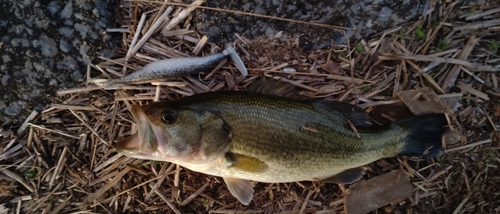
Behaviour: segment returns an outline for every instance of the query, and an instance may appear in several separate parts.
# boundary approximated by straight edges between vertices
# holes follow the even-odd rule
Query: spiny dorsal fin
[[[298,93],[295,89],[293,85],[277,80],[270,78],[260,77],[260,78],[252,83],[248,86],[248,91],[251,92],[277,96],[293,98],[298,99],[306,99]]]
[[[364,110],[358,106],[352,105],[348,103],[337,101],[321,101],[316,101],[315,105],[317,108],[324,109],[328,111],[334,111],[339,113],[343,115],[347,119],[356,127],[372,127],[373,125],[372,120],[369,114]]]

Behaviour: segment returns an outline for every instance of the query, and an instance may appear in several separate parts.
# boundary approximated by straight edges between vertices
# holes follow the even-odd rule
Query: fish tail
[[[444,114],[427,114],[425,115],[421,115],[408,119],[394,122],[393,124],[407,130],[407,135],[404,141],[404,146],[398,155],[411,156],[436,157],[442,150],[442,136],[448,129],[448,122]]]
[[[236,52],[232,46],[228,44],[227,44],[225,49],[224,49],[222,53],[225,57],[232,56],[230,55],[236,53]]]

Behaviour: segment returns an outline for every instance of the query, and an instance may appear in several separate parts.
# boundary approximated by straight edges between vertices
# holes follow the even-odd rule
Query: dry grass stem
[[[117,48],[113,57],[99,57],[101,62],[87,66],[87,81],[76,88],[59,90],[52,104],[41,112],[35,111],[12,131],[0,129],[0,212],[15,213],[302,213],[346,213],[346,205],[353,210],[351,201],[347,201],[361,184],[382,180],[375,188],[361,188],[358,197],[367,196],[375,190],[387,190],[384,196],[370,197],[354,205],[378,213],[498,213],[499,166],[500,92],[498,85],[499,57],[497,44],[500,30],[500,12],[498,2],[479,6],[459,6],[459,1],[429,1],[418,20],[399,25],[363,40],[317,49],[303,49],[298,36],[290,36],[284,32],[252,39],[237,34],[231,43],[242,59],[249,72],[248,76],[242,77],[230,60],[221,61],[213,70],[191,76],[131,84],[126,83],[103,87],[91,85],[128,75],[155,60],[212,54],[225,49],[195,28],[193,10],[201,9],[294,22],[342,31],[346,29],[328,25],[271,17],[265,15],[203,6],[204,1],[198,0],[189,5],[166,1],[121,1],[119,26],[108,31],[122,34],[122,47]],[[402,157],[381,159],[364,167],[369,169],[360,181],[350,185],[342,185],[305,181],[290,183],[267,184],[254,182],[254,198],[248,207],[241,205],[231,194],[220,178],[197,173],[171,163],[132,159],[117,152],[115,146],[117,141],[137,132],[137,126],[130,113],[131,105],[145,105],[154,101],[171,100],[213,91],[246,91],[260,76],[290,84],[297,93],[305,98],[341,101],[359,106],[368,112],[378,126],[423,113],[446,113],[452,134],[444,136],[444,153],[436,158]],[[306,132],[320,134],[318,129],[302,126]],[[379,205],[367,208],[361,206],[380,199]],[[361,129],[351,124],[352,130],[360,137]]]

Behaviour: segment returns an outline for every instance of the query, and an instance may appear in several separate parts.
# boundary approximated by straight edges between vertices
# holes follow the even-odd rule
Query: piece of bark
[[[409,175],[406,171],[399,169],[401,170],[395,170],[383,175],[367,180],[362,180],[356,183],[347,189],[346,198],[346,213],[353,214],[364,214],[384,206],[392,202],[398,202],[412,196],[413,185],[409,180]]]
[[[414,115],[418,115],[434,113],[442,113],[446,112],[446,109],[440,101],[438,97],[433,91],[428,88],[418,88],[413,90],[401,91],[398,95],[401,99],[407,106]]]

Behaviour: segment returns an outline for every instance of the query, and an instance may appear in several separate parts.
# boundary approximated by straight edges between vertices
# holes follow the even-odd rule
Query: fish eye
[[[168,124],[171,124],[175,122],[176,116],[174,112],[166,112],[162,114],[161,117],[164,122]]]

